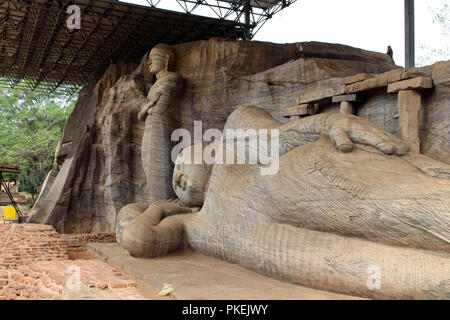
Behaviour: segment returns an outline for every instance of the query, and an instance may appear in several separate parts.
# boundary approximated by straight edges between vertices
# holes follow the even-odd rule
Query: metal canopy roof
[[[298,0],[174,0],[144,0],[151,6],[162,6],[163,4],[172,3],[171,10],[174,9],[173,4],[179,4],[175,7],[181,8],[184,12],[189,13],[208,12],[214,16],[223,19],[238,21],[245,25],[245,39],[250,40],[254,36],[267,20],[271,19],[273,15],[288,7]],[[132,0],[119,0],[122,1],[134,1]],[[205,10],[207,8],[210,10]]]
[[[3,85],[14,86],[18,85],[33,89],[65,89],[73,91],[84,85],[96,82],[101,77],[111,61],[129,61],[138,62],[146,52],[159,42],[172,44],[215,37],[242,38],[244,34],[244,28],[241,22],[199,16],[114,1],[92,0],[0,0],[0,78],[3,78]],[[66,25],[67,18],[71,15],[66,12],[68,5],[79,5],[81,12],[81,29],[69,30]]]

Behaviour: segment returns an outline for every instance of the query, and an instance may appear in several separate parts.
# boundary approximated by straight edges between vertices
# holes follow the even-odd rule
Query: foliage
[[[439,48],[432,48],[428,45],[421,45],[419,49],[418,59],[417,64],[420,66],[428,65],[438,61],[445,60],[449,59],[450,49],[450,25],[449,21],[450,15],[450,6],[448,3],[441,1],[439,6],[434,9],[430,7],[429,9],[432,13],[434,17],[433,22],[435,24],[441,29],[441,40]]]
[[[42,93],[12,89],[0,88],[0,163],[19,165],[21,170],[19,190],[30,193],[34,197],[38,194],[40,186],[44,180],[47,173],[52,168],[56,144],[61,135],[63,127],[75,104],[75,97],[64,96],[60,93]],[[5,178],[11,179],[11,176]]]

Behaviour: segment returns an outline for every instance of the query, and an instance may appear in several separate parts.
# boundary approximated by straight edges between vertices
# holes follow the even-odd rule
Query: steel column
[[[405,12],[405,67],[415,67],[415,29],[414,6],[414,0],[405,0],[404,10]]]

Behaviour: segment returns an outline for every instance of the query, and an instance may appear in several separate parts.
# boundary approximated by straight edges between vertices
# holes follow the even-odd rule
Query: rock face
[[[362,118],[353,115],[323,113],[281,124],[265,111],[254,106],[244,106],[234,110],[226,122],[225,129],[278,129],[280,147],[279,158],[273,159],[276,168],[269,175],[261,172],[269,166],[259,164],[213,163],[210,170],[204,170],[206,165],[183,161],[195,151],[196,145],[183,149],[176,161],[173,177],[174,190],[179,199],[148,204],[136,203],[125,206],[119,213],[117,239],[133,256],[151,258],[167,254],[181,247],[183,239],[193,248],[201,253],[238,264],[272,277],[321,289],[373,298],[448,299],[450,266],[450,166],[410,150],[408,142],[400,139]],[[263,152],[265,144],[258,140],[258,152]],[[224,147],[220,142],[215,147]]]
[[[339,153],[327,138],[322,137],[319,141],[298,147],[280,157],[279,170],[275,176],[261,176],[256,166],[214,165],[204,205],[197,215],[184,222],[187,243],[201,253],[235,263],[269,276],[320,289],[378,299],[448,299],[450,266],[450,179],[426,176],[410,163],[421,159],[420,155],[412,153],[404,157],[388,156],[370,149],[358,148],[349,153]],[[378,271],[380,287],[376,288],[369,282],[375,278]],[[450,174],[450,166],[442,164],[442,170]]]
[[[56,161],[44,184],[29,221],[54,225],[58,231],[67,233],[114,232],[118,212],[125,204],[149,201],[148,189],[141,157],[141,147],[145,124],[136,117],[146,102],[153,80],[149,72],[147,54],[139,65],[121,64],[112,64],[96,86],[83,89],[80,93],[78,102],[66,125],[55,155]],[[283,107],[297,104],[299,96],[313,96],[319,93],[338,94],[342,88],[342,78],[360,73],[380,74],[397,68],[390,56],[340,45],[316,43],[287,44],[283,45],[267,43],[212,39],[173,46],[176,56],[174,69],[184,80],[184,86],[177,107],[170,110],[169,115],[175,126],[193,131],[194,121],[202,121],[203,130],[210,128],[223,129],[227,118],[240,105],[255,105],[269,112],[279,121],[285,123],[289,121],[281,112]],[[420,134],[422,152],[436,159],[449,163],[449,132],[448,128],[450,84],[450,63],[439,63],[419,70],[433,78],[435,89],[423,96],[423,109],[420,114]],[[364,103],[357,108],[357,115],[367,118],[392,133],[397,134],[398,124],[396,117],[396,96],[375,90],[368,93]],[[314,106],[318,112],[336,112],[339,105],[327,102]]]
[[[140,90],[139,84],[123,75],[131,73],[137,66],[129,65],[112,65],[95,87],[87,87],[81,91],[74,111],[68,120],[56,150],[54,167],[45,180],[41,193],[28,221],[35,222],[40,221],[54,225],[59,232],[76,233],[86,233],[109,230],[109,225],[115,223],[115,218],[109,220],[106,213],[114,204],[110,190],[122,186],[127,187],[127,181],[122,178],[122,184],[114,183],[116,177],[128,174],[126,165],[133,155],[132,134],[140,124],[136,122],[135,127],[130,120],[133,109],[124,112],[119,109],[114,114],[110,111],[117,106],[117,100],[123,100],[128,97],[121,106],[135,105],[144,101],[133,101],[141,96],[135,93]],[[104,134],[108,135],[116,143],[102,143]],[[121,166],[111,167],[111,162],[121,161]],[[127,201],[127,196],[124,192],[122,201]],[[122,89],[119,93],[116,88],[116,83]],[[134,170],[140,170],[138,165]],[[140,159],[139,153],[135,156]]]

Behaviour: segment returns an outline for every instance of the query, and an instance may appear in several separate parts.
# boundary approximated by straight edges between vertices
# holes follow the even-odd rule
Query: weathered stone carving
[[[183,235],[183,222],[190,217],[189,213],[198,211],[203,204],[205,199],[207,187],[211,172],[211,166],[204,163],[195,165],[184,164],[182,163],[177,165],[173,173],[173,188],[178,198],[164,201],[127,204],[119,213],[116,227],[117,241],[126,247],[133,256],[144,257],[149,258],[164,255],[179,248],[182,243]],[[194,158],[193,153],[193,148],[187,148],[181,152],[180,156],[187,158],[192,162]]]
[[[157,79],[149,91],[146,102],[139,113],[138,119],[145,122],[145,129],[142,141],[142,150],[141,150],[143,165],[147,183],[149,201],[164,200],[173,197],[173,193],[169,179],[173,170],[173,167],[170,156],[170,139],[174,126],[167,109],[176,107],[176,102],[182,86],[182,79],[180,75],[174,72],[170,71],[175,59],[175,54],[171,47],[164,44],[159,44],[151,50],[149,57],[150,72],[156,75]]]
[[[125,204],[149,201],[147,179],[142,163],[142,143],[146,124],[138,119],[138,114],[147,102],[148,93],[152,85],[148,53],[139,65],[118,63],[112,64],[102,79],[95,86],[87,87],[80,92],[78,103],[67,123],[55,154],[55,165],[44,184],[38,201],[32,211],[31,222],[52,224],[60,232],[73,233],[106,232],[115,231],[117,213]],[[341,45],[312,42],[302,43],[302,58],[298,53],[299,44],[278,44],[250,41],[237,41],[216,38],[206,41],[197,41],[171,46],[176,55],[172,71],[183,77],[183,88],[175,102],[167,111],[176,127],[184,128],[193,131],[193,122],[202,120],[204,130],[211,128],[223,129],[226,120],[235,109],[242,105],[256,105],[268,112],[281,122],[290,121],[283,114],[284,107],[297,105],[299,96],[315,98],[324,94],[330,97],[345,94],[344,77],[365,73],[364,79],[382,76],[386,72],[398,68],[387,55]],[[422,92],[422,105],[419,111],[419,133],[421,153],[439,161],[450,163],[450,138],[447,124],[450,107],[450,62],[441,62],[431,66],[404,70],[405,74],[414,72],[433,79],[434,89]],[[393,134],[398,135],[399,125],[397,94],[388,94],[384,88],[366,91],[362,101],[356,104],[355,114],[372,122]],[[331,98],[314,105],[314,113],[339,112],[339,104],[331,102]],[[430,166],[428,158],[420,167],[425,171],[446,175],[435,166]],[[170,188],[172,172],[168,172],[167,184],[163,188]]]
[[[61,232],[93,232],[117,230],[118,239],[134,256],[151,257],[166,254],[186,244],[202,253],[239,264],[267,275],[316,288],[375,298],[449,298],[449,153],[448,111],[450,107],[450,62],[443,62],[427,67],[403,70],[394,65],[390,56],[335,44],[309,43],[280,45],[267,43],[213,39],[170,46],[159,45],[137,65],[117,63],[111,66],[96,86],[83,89],[55,153],[55,165],[47,178],[29,221],[52,224]],[[281,153],[278,174],[262,176],[259,169],[264,165],[171,165],[169,135],[174,126],[192,130],[195,120],[201,120],[204,128],[252,128],[279,129]],[[394,137],[402,125],[399,120],[397,94],[387,94],[385,86],[418,76],[431,78],[433,88],[421,93],[421,103],[414,129],[420,140],[421,155],[407,150],[405,144]],[[351,111],[370,122],[350,115],[336,114],[342,101],[357,103]],[[179,157],[191,156],[191,149],[186,147]],[[157,81],[152,84],[150,72],[157,74]],[[257,105],[260,109],[252,107],[239,108],[243,105]]]
[[[244,107],[232,112],[224,128],[280,128],[280,171],[274,176],[261,176],[257,165],[213,165],[210,180],[205,165],[176,165],[174,173],[175,192],[181,199],[189,199],[190,190],[207,189],[203,207],[196,213],[184,206],[195,205],[186,201],[152,205],[141,215],[135,206],[126,206],[118,217],[134,215],[120,236],[120,241],[133,255],[149,257],[164,254],[180,247],[183,236],[189,245],[202,253],[236,263],[270,276],[322,289],[376,298],[449,298],[450,286],[450,180],[441,173],[450,173],[450,166],[411,152],[404,142],[367,121],[350,115],[320,114],[282,125],[263,110],[253,107]],[[369,284],[372,270],[380,271],[381,288],[375,288]],[[205,182],[202,188],[194,185],[200,175]],[[425,174],[418,165],[436,168]],[[429,172],[439,172],[441,177],[430,176]]]

